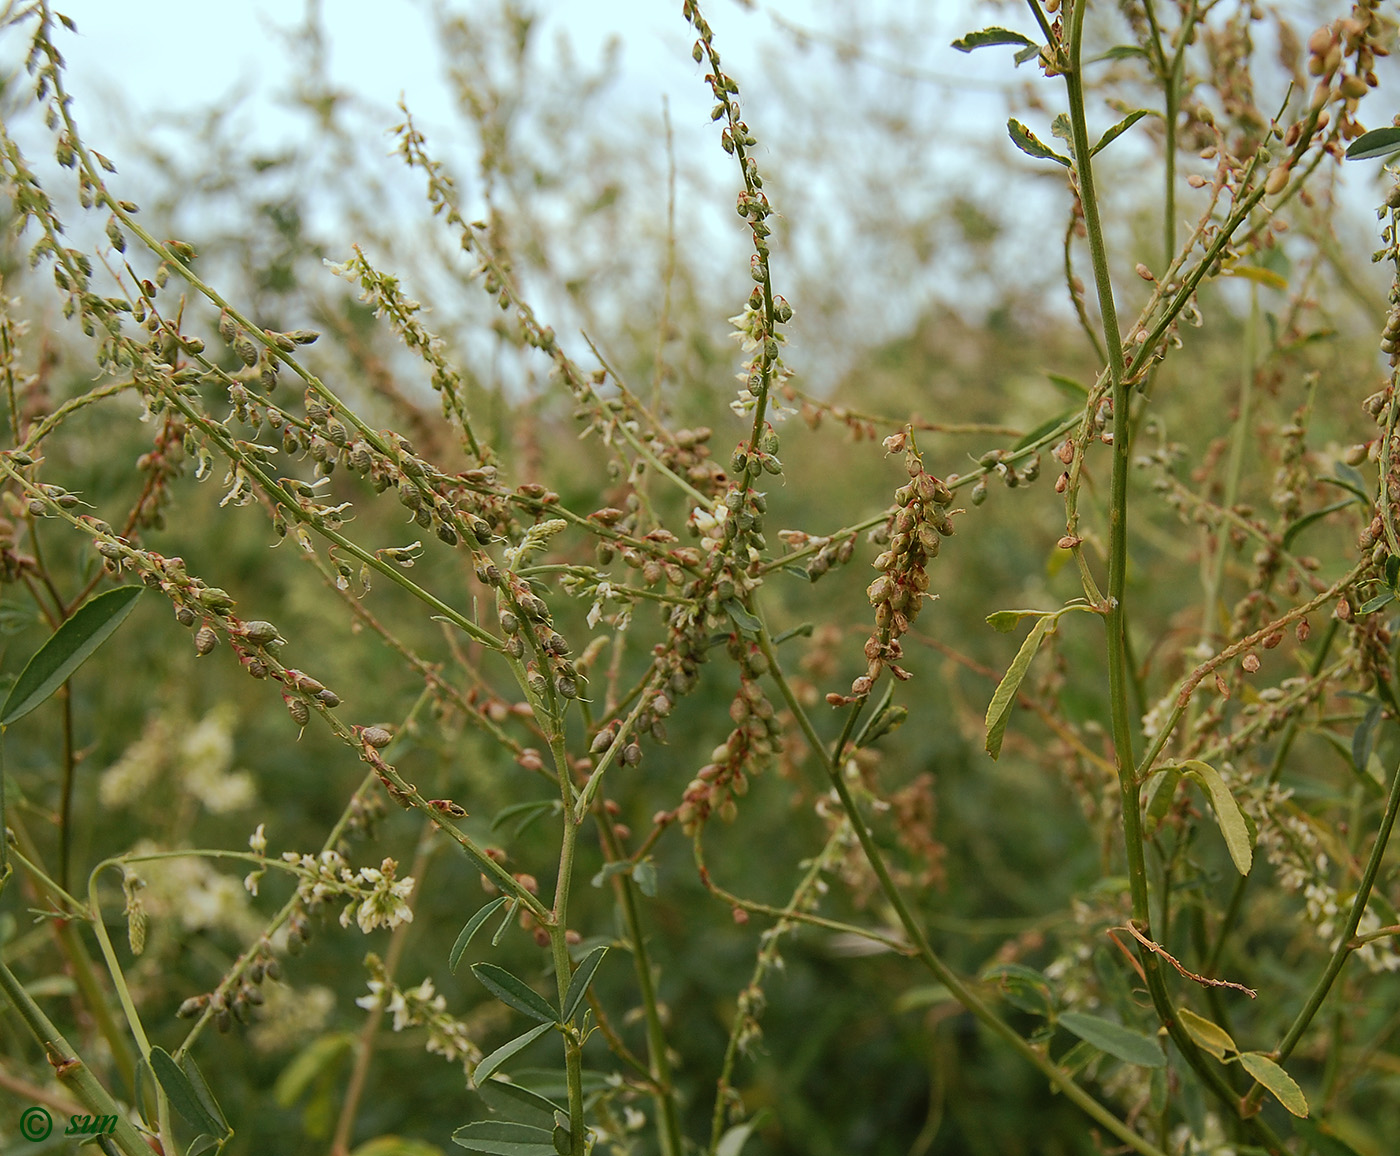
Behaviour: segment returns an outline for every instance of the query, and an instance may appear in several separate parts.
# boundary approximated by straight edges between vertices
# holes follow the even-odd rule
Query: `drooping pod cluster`
[[[909,481],[895,492],[896,507],[885,527],[889,535],[888,546],[873,563],[880,574],[867,588],[867,595],[875,611],[875,628],[865,646],[866,672],[853,681],[850,696],[827,695],[828,702],[836,706],[868,695],[876,679],[886,667],[899,680],[910,676],[896,661],[903,655],[899,640],[920,613],[929,586],[927,563],[939,554],[942,538],[953,534],[954,530],[951,490],[943,481],[925,471],[921,458],[907,434],[899,433],[884,440],[889,452],[904,450]]]
[[[676,816],[686,834],[691,834],[714,813],[728,823],[737,816],[737,799],[747,794],[750,777],[762,771],[772,760],[781,745],[782,727],[758,680],[768,671],[768,660],[759,647],[733,633],[728,642],[729,655],[739,665],[741,684],[730,704],[729,713],[734,726],[726,740],[712,751],[710,762],[701,768],[686,789]]]
[[[579,688],[577,667],[569,658],[571,648],[564,636],[555,629],[552,615],[546,602],[533,593],[526,581],[511,574],[507,587],[519,613],[509,607],[503,594],[498,600],[498,616],[505,638],[507,655],[525,662],[526,678],[531,693],[539,699],[547,698],[551,689],[563,699],[577,698]]]
[[[277,982],[282,976],[282,967],[268,939],[264,937],[255,947],[240,976],[226,978],[216,990],[185,999],[179,1006],[175,1015],[183,1019],[192,1019],[210,1009],[217,1030],[223,1034],[229,1033],[235,1021],[246,1024],[252,1016],[252,1010],[265,1002],[261,986],[267,978]]]

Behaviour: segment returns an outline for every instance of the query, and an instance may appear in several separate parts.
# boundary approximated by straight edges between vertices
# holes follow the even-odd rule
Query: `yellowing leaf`
[[[1262,1054],[1254,1052],[1246,1052],[1239,1055],[1239,1062],[1257,1082],[1267,1089],[1289,1112],[1298,1117],[1308,1117],[1309,1108],[1304,1094],[1296,1083],[1281,1066]]]
[[[1181,1007],[1177,1012],[1178,1019],[1196,1044],[1211,1054],[1218,1060],[1224,1060],[1227,1052],[1238,1052],[1238,1048],[1229,1033],[1215,1023]]]
[[[1182,771],[1207,792],[1233,862],[1241,875],[1247,875],[1252,865],[1252,840],[1243,814],[1220,774],[1214,768],[1199,760],[1189,760],[1181,765]]]
[[[1288,290],[1288,280],[1272,270],[1256,266],[1236,266],[1224,270],[1224,275],[1243,278],[1265,286],[1283,291]]]

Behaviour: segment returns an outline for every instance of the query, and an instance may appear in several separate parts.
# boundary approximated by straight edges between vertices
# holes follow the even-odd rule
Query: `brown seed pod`
[[[381,749],[387,746],[393,739],[393,733],[386,728],[375,726],[364,728],[360,735],[366,744],[377,749]]]
[[[213,651],[218,644],[218,637],[215,631],[206,624],[198,630],[195,637],[195,646],[198,655],[202,657]]]

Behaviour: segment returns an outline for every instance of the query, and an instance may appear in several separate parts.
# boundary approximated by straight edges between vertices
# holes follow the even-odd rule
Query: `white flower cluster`
[[[357,999],[356,1004],[366,1010],[381,1006],[391,1015],[394,1032],[402,1032],[406,1027],[427,1026],[428,1035],[426,1050],[442,1056],[449,1061],[462,1060],[464,1069],[468,1074],[481,1057],[481,1052],[471,1040],[465,1023],[446,1013],[446,1000],[440,993],[436,993],[431,978],[426,978],[414,988],[401,989],[385,976],[378,960],[372,956],[369,961],[373,976],[366,982],[370,993]]]
[[[354,918],[366,935],[380,925],[392,929],[413,920],[413,912],[408,902],[415,885],[413,877],[395,878],[397,863],[391,858],[384,859],[379,868],[365,867],[352,872],[343,856],[331,849],[316,856],[284,851],[282,859],[298,867],[302,877],[298,884],[298,897],[309,912],[315,912],[330,900],[346,897],[350,900],[341,913],[340,922],[343,928]]]
[[[1330,861],[1306,815],[1291,805],[1292,791],[1273,785],[1263,802],[1265,821],[1259,824],[1260,842],[1281,886],[1290,891],[1302,894],[1309,923],[1330,951],[1336,951],[1341,944],[1340,928],[1355,899],[1355,892],[1340,894],[1329,878]],[[1400,970],[1400,956],[1393,937],[1385,937],[1364,944],[1354,953],[1372,973]],[[1382,928],[1381,918],[1368,907],[1362,914],[1356,931],[1362,937]]]

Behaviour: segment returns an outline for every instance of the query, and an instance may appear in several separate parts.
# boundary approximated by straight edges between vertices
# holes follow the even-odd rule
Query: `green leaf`
[[[1069,158],[1062,155],[1045,145],[1022,123],[1013,118],[1008,121],[1008,132],[1013,142],[1020,150],[1034,158],[1052,160],[1066,167],[1071,165]]]
[[[1105,52],[1084,62],[1085,65],[1108,61],[1113,61],[1135,57],[1147,57],[1147,53],[1143,48],[1133,45],[1120,45],[1109,49]]]
[[[1357,470],[1338,460],[1333,466],[1335,476],[1320,475],[1318,480],[1344,489],[1353,494],[1365,506],[1369,508],[1372,498],[1366,478]]]
[[[1174,766],[1165,768],[1160,774],[1154,776],[1150,787],[1144,815],[1144,833],[1149,836],[1154,834],[1171,806],[1181,775],[1180,769]]]
[[[1012,662],[1010,667],[996,689],[987,711],[985,721],[986,730],[985,749],[994,760],[998,758],[1016,694],[1041,643],[1054,622],[1054,615],[1046,615],[1038,620]]]
[[[1293,542],[1302,530],[1333,513],[1346,508],[1354,504],[1351,498],[1330,504],[1317,510],[1312,511],[1299,517],[1289,525],[1284,534],[1282,543],[1284,550],[1290,550]]]
[[[1095,155],[1145,116],[1154,115],[1151,110],[1139,109],[1130,113],[1117,123],[1108,129],[1090,149],[1090,156]]]
[[[1014,65],[1018,67],[1022,64],[1039,57],[1041,52],[1041,46],[1037,44],[1032,44],[1017,51],[1013,56]]]
[[[225,1137],[231,1136],[233,1131],[211,1091],[205,1078],[196,1063],[191,1053],[185,1052],[179,1060],[179,1065],[188,1079],[195,1094],[207,1112],[222,1125],[223,1131],[218,1134]]]
[[[1316,1121],[1309,1119],[1295,1125],[1295,1131],[1304,1138],[1317,1150],[1318,1156],[1361,1156],[1358,1150],[1338,1136],[1329,1121]]]
[[[1299,1087],[1283,1068],[1263,1054],[1255,1052],[1244,1052],[1239,1055],[1239,1062],[1256,1081],[1263,1086],[1295,1117],[1308,1117],[1309,1109],[1305,1096]]]
[[[355,1037],[347,1033],[337,1033],[315,1039],[298,1052],[278,1076],[274,1086],[274,1098],[279,1107],[288,1108],[297,1102],[316,1078],[326,1072],[351,1050]]]
[[[144,588],[140,586],[122,586],[91,598],[60,626],[31,658],[12,688],[0,712],[0,728],[7,727],[43,703],[114,633],[134,607]]]
[[[480,1121],[460,1127],[452,1135],[453,1142],[471,1151],[491,1156],[556,1156],[552,1138],[552,1130],[512,1122]]]
[[[485,1081],[507,1060],[533,1042],[553,1027],[553,1023],[540,1025],[515,1038],[481,1060],[472,1074],[473,1081],[478,1087]]]
[[[1351,750],[1353,765],[1357,771],[1364,773],[1368,766],[1373,745],[1375,731],[1380,721],[1384,705],[1377,700],[1370,707],[1353,735]]]
[[[1056,373],[1047,373],[1047,378],[1058,388],[1074,400],[1079,400],[1088,396],[1089,388],[1075,379]]]
[[[596,888],[601,888],[605,882],[614,876],[626,873],[633,867],[629,860],[621,860],[607,863],[591,878],[591,885]]]
[[[731,598],[724,601],[723,608],[741,632],[747,636],[757,637],[763,627],[761,621],[747,610],[736,598]]]
[[[189,1079],[169,1053],[158,1047],[152,1047],[149,1057],[153,1074],[178,1112],[192,1127],[214,1136],[225,1137],[231,1134],[227,1125],[209,1113]]]
[[[633,869],[632,877],[641,892],[648,898],[655,898],[657,891],[657,871],[654,863],[649,857],[637,863]]]
[[[1358,609],[1359,614],[1366,615],[1381,609],[1396,599],[1395,592],[1387,590],[1366,601]]]
[[[1031,445],[1058,427],[1079,411],[1071,410],[1054,416],[1044,421],[1018,439],[1012,450],[1019,450]]]
[[[569,983],[565,997],[561,1022],[570,1022],[582,1001],[597,969],[609,949],[604,946],[599,946],[590,951],[580,963]]]
[[[376,1137],[357,1147],[351,1151],[350,1156],[442,1156],[442,1150],[437,1146],[425,1141],[389,1134]]]
[[[471,970],[478,980],[502,1002],[522,1013],[551,1025],[557,1022],[557,1013],[547,1000],[532,989],[525,982],[503,968],[493,964],[482,963],[472,965]]]
[[[449,954],[449,970],[455,973],[463,953],[474,936],[497,909],[509,900],[504,895],[491,901],[477,911],[462,929]]]
[[[1241,875],[1247,875],[1251,867],[1253,842],[1243,814],[1219,772],[1201,760],[1189,760],[1181,765],[1182,771],[1206,791],[1234,865]]]
[[[970,33],[954,41],[951,46],[961,52],[968,53],[983,47],[1002,45],[1017,45],[1025,47],[1036,47],[1035,42],[1020,33],[1000,27],[990,27],[979,31]]]
[[[1156,1039],[1109,1020],[1084,1013],[1066,1012],[1057,1017],[1059,1024],[1085,1041],[1109,1055],[1129,1063],[1150,1068],[1163,1067],[1166,1062],[1166,1056]]]
[[[493,820],[490,829],[494,831],[512,819],[521,816],[525,816],[512,833],[517,837],[535,821],[547,813],[560,811],[563,805],[559,799],[529,801],[513,804],[504,808]]]
[[[1179,1021],[1197,1045],[1214,1056],[1218,1060],[1224,1061],[1227,1052],[1238,1052],[1238,1048],[1229,1033],[1211,1021],[1185,1008],[1178,1008],[1176,1013]]]
[[[1012,963],[994,964],[982,972],[981,978],[985,981],[996,982],[1003,997],[1014,1006],[1029,1013],[1047,1017],[1053,1015],[1055,1004],[1054,993],[1047,979],[1039,972],[1024,965]]]
[[[907,989],[895,1000],[894,1009],[898,1014],[924,1007],[955,1001],[956,999],[951,990],[941,983],[937,983]]]
[[[1015,609],[995,612],[986,617],[986,622],[999,632],[1004,633],[1011,633],[1024,618],[1047,618],[1051,612],[1034,609]]]
[[[515,1082],[492,1078],[477,1082],[477,1091],[491,1110],[517,1122],[533,1124],[540,1127],[553,1128],[554,1113],[563,1109],[548,1098]]]
[[[1360,160],[1388,156],[1400,150],[1400,127],[1386,127],[1364,133],[1349,146],[1346,152],[1346,160]]]

